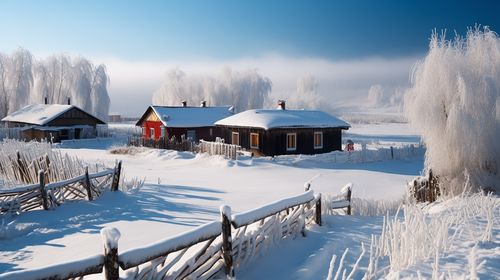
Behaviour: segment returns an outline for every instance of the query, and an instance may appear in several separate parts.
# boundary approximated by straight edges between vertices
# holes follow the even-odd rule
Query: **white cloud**
[[[317,58],[295,58],[278,55],[268,55],[263,57],[253,58],[244,58],[232,60],[224,60],[202,59],[195,61],[128,61],[115,58],[95,58],[93,62],[106,64],[110,78],[111,111],[119,112],[125,115],[136,116],[142,113],[151,102],[153,92],[159,88],[167,71],[177,67],[186,73],[205,74],[212,74],[221,72],[225,67],[230,67],[235,70],[252,69],[257,69],[260,74],[271,79],[273,83],[272,98],[279,99],[285,99],[297,90],[297,80],[304,77],[313,76],[318,82],[317,92],[333,104],[340,104],[354,100],[366,99],[367,92],[373,84],[380,84],[389,92],[399,88],[408,86],[410,69],[419,58],[415,57],[393,58],[395,59],[370,58],[357,60],[333,61]]]

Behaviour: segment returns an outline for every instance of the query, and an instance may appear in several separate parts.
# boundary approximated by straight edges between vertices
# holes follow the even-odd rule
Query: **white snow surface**
[[[112,167],[116,160],[122,160],[125,181],[135,177],[146,180],[143,188],[132,193],[107,192],[94,201],[67,202],[51,211],[36,210],[11,218],[3,216],[0,225],[0,274],[31,269],[39,269],[51,265],[91,259],[104,251],[99,232],[104,227],[115,227],[122,233],[118,248],[123,254],[180,236],[214,220],[219,231],[220,205],[229,205],[234,215],[304,192],[304,182],[310,182],[313,192],[336,196],[348,182],[353,184],[353,212],[356,213],[356,199],[373,199],[388,203],[399,200],[404,195],[407,183],[422,171],[424,159],[420,157],[401,160],[383,160],[363,163],[355,162],[337,162],[326,160],[329,155],[313,156],[292,156],[252,158],[242,157],[237,160],[229,160],[219,157],[164,150],[142,149],[133,154],[114,155],[106,151],[117,139],[98,139],[90,141],[72,141],[61,145],[61,151],[91,163],[103,163]],[[380,235],[383,227],[383,216],[325,216],[323,227],[309,227],[305,238],[286,239],[236,271],[238,279],[326,279],[332,255],[337,255],[337,262],[345,249],[350,248],[344,259],[344,266],[349,272],[358,260],[362,241],[367,249],[373,235]],[[481,220],[475,227],[489,225],[492,229],[491,241],[481,243],[471,258],[469,252],[474,245],[464,237],[468,234],[456,234],[451,251],[445,251],[439,260],[439,267],[451,270],[453,276],[468,275],[470,258],[479,264],[473,270],[482,279],[499,279],[500,265],[498,207],[493,210],[493,225]],[[409,279],[420,273],[426,278],[431,278],[434,261],[431,257],[401,271],[401,277]],[[395,141],[407,131],[403,124],[385,126],[378,124],[376,141]],[[353,279],[361,279],[368,264],[366,255],[360,261],[358,271],[353,274]],[[364,137],[371,128],[354,125],[353,129],[359,137]],[[453,209],[444,203],[430,210],[445,213]],[[383,258],[378,266],[382,272],[389,262]],[[132,255],[131,259],[139,260],[139,255]],[[103,275],[98,275],[93,279],[101,279]]]
[[[7,121],[25,123],[36,125],[44,125],[61,115],[69,110],[74,107],[73,105],[51,104],[35,104],[26,106],[10,114],[2,119],[2,121]]]
[[[223,119],[232,115],[232,113],[229,106],[207,107],[193,107],[171,106],[151,106],[156,114],[161,120],[164,126],[171,127],[206,127],[213,126],[216,121]]]
[[[318,128],[337,127],[348,128],[351,126],[344,121],[338,118],[324,112],[315,110],[285,110],[277,109],[273,110],[265,109],[255,109],[253,110],[248,110],[216,122],[215,125],[263,128],[263,129],[299,127]]]

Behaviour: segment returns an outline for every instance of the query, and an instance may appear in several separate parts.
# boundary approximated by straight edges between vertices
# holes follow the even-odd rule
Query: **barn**
[[[325,153],[337,150],[341,150],[342,138],[342,130],[348,130],[350,125],[342,120],[324,112],[315,110],[286,110],[284,101],[280,101],[278,109],[260,109],[248,110],[216,122],[216,126],[222,129],[222,135],[226,143],[235,144],[254,152],[254,154],[270,156],[290,154],[312,154]]]
[[[142,127],[142,137],[146,139],[158,140],[163,139],[172,139],[175,135],[175,139],[180,140],[184,135],[185,139],[189,138],[194,141],[201,139],[208,141],[212,141],[221,135],[220,128],[216,128],[214,124],[217,121],[232,115],[232,107],[227,106],[213,107],[207,107],[206,102],[202,102],[200,107],[188,106],[184,101],[182,106],[150,106],[135,125]]]
[[[62,140],[89,138],[95,138],[97,135],[97,125],[104,125],[105,122],[79,108],[73,105],[51,104],[37,104],[27,106],[6,116],[2,120],[6,127],[11,128],[19,128],[21,132],[20,138],[28,141],[33,140],[39,140],[46,139],[53,142],[58,142]]]

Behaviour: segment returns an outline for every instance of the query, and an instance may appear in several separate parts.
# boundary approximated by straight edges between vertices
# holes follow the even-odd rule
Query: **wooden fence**
[[[224,143],[224,141],[219,139],[218,138],[215,142],[211,142],[202,140],[199,141],[199,152],[203,153],[207,153],[210,155],[221,155],[234,160],[237,158],[237,154],[242,150],[241,146],[237,145]]]
[[[77,200],[86,199],[90,201],[99,196],[106,189],[113,191],[117,190],[119,185],[121,169],[121,161],[112,169],[106,170],[89,175],[88,167],[85,168],[85,173],[74,178],[50,183],[46,183],[47,173],[44,169],[39,170],[38,183],[24,186],[18,188],[0,191],[0,213],[18,213],[40,208],[41,207],[46,210],[56,207],[68,200]]]
[[[117,229],[111,228],[105,228],[101,230],[104,246],[104,253],[84,259],[37,269],[31,269],[0,274],[0,280],[7,279],[81,279],[86,275],[103,273],[105,279],[111,279],[115,280],[121,277],[128,279],[208,279],[223,272],[230,277],[234,277],[236,270],[252,259],[267,247],[272,246],[287,238],[295,238],[300,235],[306,237],[306,226],[314,223],[321,226],[321,194],[316,194],[307,188],[306,192],[296,196],[286,198],[252,210],[232,215],[230,207],[224,205],[220,209],[221,221],[211,222],[186,232],[140,248],[132,249],[118,254],[118,239],[120,235]]]
[[[157,140],[140,137],[133,137],[129,139],[129,144],[135,146],[141,146],[160,149],[168,149],[180,151],[189,151],[195,153],[207,153],[210,155],[221,155],[231,159],[236,159],[238,154],[241,153],[242,149],[241,146],[230,144],[224,143],[223,139],[217,138],[217,140],[213,142],[201,140],[197,144],[189,139],[182,138],[179,142],[174,138],[169,140],[162,138]]]
[[[438,177],[434,176],[432,170],[429,170],[426,176],[417,177],[409,184],[410,192],[416,200],[418,202],[434,202],[440,194],[440,191]]]
[[[180,151],[184,151],[197,152],[197,146],[194,142],[189,139],[182,138],[180,141],[176,140],[174,136],[172,139],[161,138],[157,140],[153,139],[146,138],[140,137],[129,137],[129,144],[135,146],[141,146],[160,149],[167,149]]]

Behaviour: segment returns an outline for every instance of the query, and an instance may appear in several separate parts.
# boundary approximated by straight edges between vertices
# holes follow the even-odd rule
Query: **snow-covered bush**
[[[415,66],[412,81],[412,87],[408,89],[405,98],[405,109],[409,120],[421,132],[423,140],[427,144],[426,168],[431,168],[441,180],[442,194],[456,194],[461,192],[465,179],[465,169],[470,175],[471,183],[475,188],[482,187],[500,189],[500,44],[500,40],[497,34],[487,28],[477,27],[469,30],[465,38],[457,37],[453,40],[447,40],[444,34],[439,36],[435,31],[431,38],[429,51],[426,57]]]
[[[147,148],[134,146],[123,145],[121,146],[114,146],[109,149],[109,153],[114,154],[123,154],[134,155],[145,151],[146,149]]]

